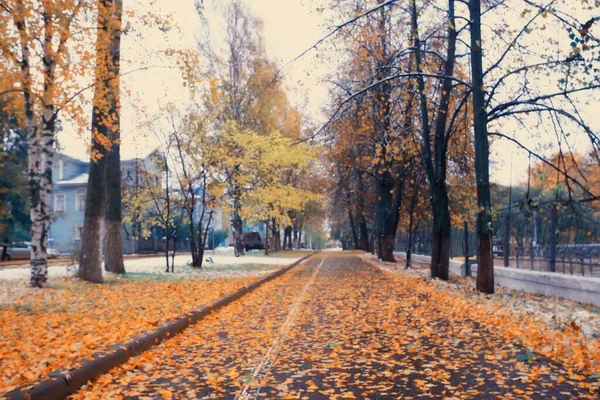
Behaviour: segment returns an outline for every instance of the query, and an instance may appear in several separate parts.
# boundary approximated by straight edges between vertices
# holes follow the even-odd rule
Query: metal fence
[[[149,239],[123,239],[122,246],[123,254],[154,254],[152,253],[160,254],[164,253],[166,249],[166,243],[165,239],[151,238]],[[191,251],[191,247],[189,239],[180,239],[176,241],[176,252],[186,252]],[[173,249],[173,243],[171,241],[168,248]]]
[[[495,265],[515,268],[585,276],[600,277],[600,224],[593,218],[579,214],[574,210],[562,209],[552,206],[529,210],[520,210],[495,216],[494,221],[493,252]],[[476,258],[477,240],[475,229],[475,221],[452,228],[450,253],[452,258],[457,258],[463,261],[467,255],[471,259]],[[431,255],[431,229],[425,229],[412,233],[412,252],[416,254]],[[406,252],[409,245],[409,235],[404,233],[397,235],[396,250]]]

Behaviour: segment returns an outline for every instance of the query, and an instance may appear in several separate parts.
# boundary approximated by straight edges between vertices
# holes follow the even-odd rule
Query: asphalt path
[[[530,354],[517,344],[493,333],[473,321],[457,323],[431,304],[434,299],[429,299],[406,285],[398,285],[390,274],[363,262],[355,253],[322,252],[236,302],[213,314],[185,332],[102,376],[75,394],[74,398],[116,398],[122,396],[127,399],[197,398],[256,399],[333,399],[354,398],[377,399],[477,398],[482,399],[513,398],[550,399],[597,398],[585,388],[587,381],[568,378],[564,367],[540,356]]]

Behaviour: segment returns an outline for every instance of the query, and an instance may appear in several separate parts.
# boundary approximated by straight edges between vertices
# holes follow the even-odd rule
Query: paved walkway
[[[318,399],[341,398],[395,399],[402,398],[509,398],[566,399],[594,397],[584,388],[585,384],[569,378],[563,367],[543,358],[532,361],[520,361],[525,351],[508,340],[494,335],[473,322],[454,324],[435,307],[428,307],[429,300],[408,287],[398,286],[390,275],[362,262],[357,256],[350,253],[323,252],[207,319],[179,336],[113,370],[77,393],[74,397],[113,396],[122,395],[126,398],[227,398],[231,399],[278,398]]]

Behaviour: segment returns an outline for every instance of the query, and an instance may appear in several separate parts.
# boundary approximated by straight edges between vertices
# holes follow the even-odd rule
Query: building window
[[[86,199],[86,189],[82,188],[81,188],[76,191],[76,210],[79,211],[85,211]]]
[[[58,179],[59,181],[64,179],[64,161],[65,160],[59,159],[58,166]]]
[[[66,194],[62,193],[60,194],[55,194],[54,197],[54,212],[66,212],[67,210],[66,199],[67,201]]]
[[[74,227],[74,234],[73,239],[77,241],[80,241],[82,236],[83,230],[83,226],[79,225],[75,226]]]

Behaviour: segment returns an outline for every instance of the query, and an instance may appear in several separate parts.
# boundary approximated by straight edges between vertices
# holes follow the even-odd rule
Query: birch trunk
[[[22,82],[27,138],[28,164],[28,171],[30,190],[31,248],[30,260],[31,268],[30,284],[34,287],[46,287],[48,278],[47,257],[47,242],[50,223],[50,201],[52,190],[52,174],[53,148],[55,129],[54,100],[55,60],[52,46],[52,30],[50,17],[44,9],[44,30],[43,55],[44,77],[42,133],[40,138],[35,118],[35,108],[32,90],[31,55],[29,44],[30,39],[25,20],[26,11],[23,2],[17,2],[14,17],[14,21],[18,32],[21,57],[20,68],[22,75]]]
[[[22,60],[21,69],[24,75],[23,93],[24,97],[27,138],[28,162],[28,169],[30,192],[31,245],[31,254],[30,258],[31,270],[30,284],[34,287],[46,287],[48,276],[46,247],[47,239],[47,229],[44,222],[44,210],[42,196],[42,192],[51,188],[43,188],[39,171],[44,167],[44,157],[39,157],[40,151],[40,144],[37,127],[35,122],[33,100],[31,94],[31,79],[29,63],[29,49],[23,39],[21,45]]]

